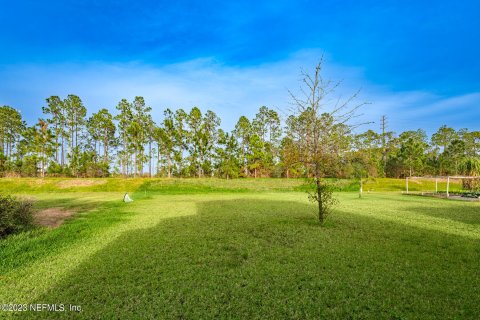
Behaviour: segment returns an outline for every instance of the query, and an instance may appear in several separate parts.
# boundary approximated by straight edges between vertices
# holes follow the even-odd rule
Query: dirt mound
[[[59,227],[67,218],[71,216],[74,212],[70,210],[66,210],[63,208],[49,208],[36,213],[34,216],[35,221],[38,225],[54,228]]]
[[[84,179],[69,179],[71,180],[66,180],[59,182],[57,186],[62,189],[64,189],[74,187],[85,187],[104,184],[108,181],[104,180],[100,180]]]

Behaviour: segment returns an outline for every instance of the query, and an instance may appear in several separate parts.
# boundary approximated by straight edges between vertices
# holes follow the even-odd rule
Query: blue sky
[[[20,109],[30,123],[37,118],[47,96],[73,93],[81,96],[90,112],[105,107],[113,109],[121,98],[133,99],[134,95],[142,95],[154,109],[154,117],[159,121],[164,107],[189,109],[196,104],[204,110],[212,109],[222,117],[224,127],[230,129],[240,115],[253,116],[260,105],[266,105],[286,112],[289,106],[288,90],[297,90],[300,68],[311,69],[323,53],[326,59],[325,76],[344,81],[340,94],[346,95],[362,87],[361,100],[371,102],[363,111],[365,120],[378,122],[365,128],[379,129],[378,120],[383,113],[388,116],[391,129],[395,131],[422,128],[431,133],[444,123],[459,129],[465,127],[480,131],[480,18],[480,4],[474,0],[454,1],[333,1],[128,1],[124,0],[42,1],[17,0],[2,4],[0,15],[0,105],[8,105]]]

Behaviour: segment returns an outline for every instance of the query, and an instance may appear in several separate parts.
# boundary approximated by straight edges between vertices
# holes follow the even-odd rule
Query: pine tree
[[[65,108],[66,114],[66,120],[68,131],[68,139],[70,146],[69,152],[70,160],[70,169],[72,170],[72,174],[75,176],[77,175],[78,163],[79,156],[81,149],[81,144],[79,144],[79,137],[82,133],[86,122],[86,109],[82,101],[78,96],[70,94],[68,95],[63,104]]]
[[[129,153],[127,133],[128,127],[133,118],[132,110],[132,106],[126,99],[122,99],[116,107],[119,113],[113,118],[118,121],[118,130],[120,137],[122,148],[119,152],[119,157],[121,171],[125,178],[128,174],[129,162]]]
[[[248,153],[250,142],[250,137],[252,133],[252,129],[250,121],[245,116],[241,116],[235,126],[234,135],[239,142],[241,151],[241,157],[240,162],[243,167],[243,173],[246,178],[249,174],[248,165]]]

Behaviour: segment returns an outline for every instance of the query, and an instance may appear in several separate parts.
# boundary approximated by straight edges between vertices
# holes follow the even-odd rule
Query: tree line
[[[9,106],[0,107],[0,175],[5,176],[37,176],[104,177],[108,176],[207,177],[235,178],[242,177],[298,177],[313,176],[312,170],[302,158],[305,154],[301,146],[308,146],[310,141],[315,141],[313,147],[328,146],[320,161],[322,176],[342,178],[423,176],[467,174],[477,176],[480,172],[480,131],[458,130],[443,125],[430,137],[421,129],[397,134],[380,127],[378,131],[353,132],[350,127],[334,121],[331,113],[320,113],[313,118],[309,107],[283,118],[272,108],[262,106],[252,119],[241,115],[231,133],[221,129],[221,120],[211,109],[204,112],[195,106],[191,110],[177,109],[165,109],[161,120],[156,123],[152,117],[152,108],[146,105],[144,98],[136,96],[132,101],[123,99],[118,103],[114,114],[104,108],[90,115],[80,97],[72,94],[64,98],[53,96],[46,99],[42,112],[43,116],[33,125],[29,126],[24,120],[20,111]],[[318,123],[310,120],[318,118]]]

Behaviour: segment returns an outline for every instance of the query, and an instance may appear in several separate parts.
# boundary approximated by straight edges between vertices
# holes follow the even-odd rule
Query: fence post
[[[406,177],[406,192],[408,195],[409,191],[408,178],[408,177]]]
[[[447,191],[446,189],[447,198],[449,198],[449,186],[450,178],[448,175],[447,180]]]
[[[362,178],[360,178],[360,189],[359,198],[362,198],[363,190],[363,185]]]

